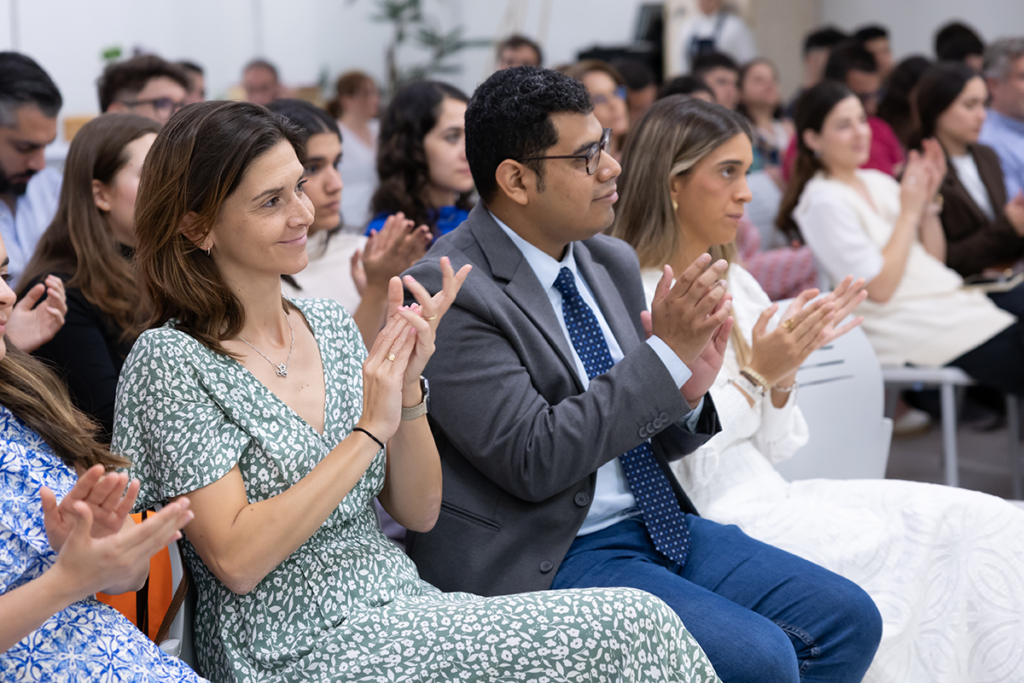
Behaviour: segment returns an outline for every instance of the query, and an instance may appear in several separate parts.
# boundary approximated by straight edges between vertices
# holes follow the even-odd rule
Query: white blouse
[[[864,316],[863,327],[882,365],[912,364],[942,366],[980,345],[1014,323],[1015,317],[997,308],[982,292],[965,290],[960,276],[926,251],[918,239],[911,246],[903,277],[889,301],[883,303],[866,300],[855,312]],[[900,213],[900,186],[892,177],[878,171],[861,169],[856,172],[870,195],[871,205],[848,185],[819,173],[808,182],[793,215],[805,241],[835,286],[849,274],[870,281],[880,274],[884,262],[882,252],[889,241]]]
[[[710,391],[723,429],[696,451],[671,465],[683,488],[699,511],[721,508],[729,509],[733,501],[773,500],[784,494],[787,483],[772,465],[789,458],[809,439],[807,425],[796,403],[797,389],[782,408],[776,408],[769,396],[753,395],[753,406],[732,382],[740,379],[738,359],[730,339],[722,367]],[[731,264],[727,275],[728,289],[734,295],[732,313],[736,325],[749,343],[753,327],[762,313],[772,302],[750,273],[737,264]],[[645,269],[641,272],[649,305],[661,275],[661,269]]]
[[[373,144],[369,145],[354,132],[339,121],[339,125],[343,138],[343,150],[341,164],[339,168],[344,185],[341,202],[341,210],[346,232],[362,234],[371,218],[369,214],[372,197],[379,183],[376,164],[379,123],[376,119],[369,123],[373,138]]]
[[[307,243],[309,262],[306,268],[293,277],[302,289],[295,289],[285,282],[281,282],[284,296],[298,299],[321,298],[331,299],[341,304],[350,314],[354,313],[361,299],[351,275],[350,259],[356,250],[364,248],[367,238],[361,235],[351,234],[339,231],[328,237],[327,231],[320,231],[310,236]]]

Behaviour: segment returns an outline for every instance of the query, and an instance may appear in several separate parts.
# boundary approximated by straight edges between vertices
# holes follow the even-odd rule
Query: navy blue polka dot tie
[[[647,529],[657,549],[666,556],[681,565],[686,562],[690,539],[685,515],[680,508],[672,487],[656,460],[649,440],[621,456],[620,460],[629,485],[643,515]],[[554,284],[562,296],[562,309],[571,340],[590,380],[609,370],[613,364],[606,340],[594,313],[580,295],[572,271],[564,266]]]

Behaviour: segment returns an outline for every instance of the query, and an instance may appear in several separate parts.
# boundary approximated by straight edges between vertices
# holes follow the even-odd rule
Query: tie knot
[[[554,284],[555,288],[560,292],[564,299],[572,299],[579,295],[576,285],[574,275],[568,267],[562,267]]]

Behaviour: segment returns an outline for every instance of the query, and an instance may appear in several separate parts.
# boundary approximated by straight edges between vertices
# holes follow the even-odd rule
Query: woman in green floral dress
[[[712,666],[673,612],[652,595],[625,589],[558,591],[492,598],[442,593],[419,579],[414,564],[379,532],[372,505],[375,496],[404,527],[427,531],[434,523],[442,496],[439,459],[425,416],[420,373],[433,351],[434,331],[469,271],[456,272],[444,261],[445,288],[432,298],[411,278],[405,282],[420,303],[405,308],[399,279],[392,282],[388,323],[368,353],[351,318],[338,304],[325,300],[286,301],[280,295],[280,275],[297,273],[306,265],[305,236],[314,214],[302,191],[302,138],[292,126],[261,107],[244,103],[211,102],[186,108],[159,134],[143,169],[136,216],[139,266],[156,311],[153,328],[140,336],[124,366],[118,389],[114,447],[134,462],[134,474],[142,481],[138,507],[187,496],[197,517],[185,529],[184,555],[198,585],[197,648],[202,669],[213,681],[717,681]]]

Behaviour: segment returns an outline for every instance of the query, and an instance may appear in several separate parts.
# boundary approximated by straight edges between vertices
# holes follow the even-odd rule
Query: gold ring
[[[793,321],[790,317],[790,319],[786,319],[782,324],[785,329],[788,330],[792,330],[793,326]]]
[[[436,314],[428,317],[425,316],[423,319],[427,321],[432,321],[436,319],[437,319],[438,315]]]
[[[394,354],[390,354],[387,356],[387,360],[392,362],[396,360],[396,356]]]

